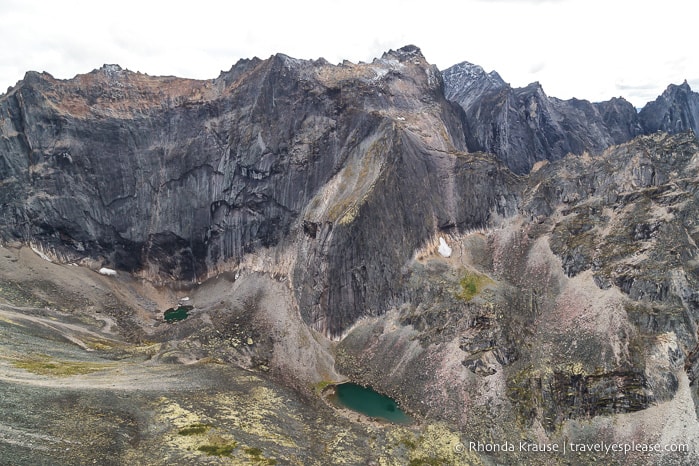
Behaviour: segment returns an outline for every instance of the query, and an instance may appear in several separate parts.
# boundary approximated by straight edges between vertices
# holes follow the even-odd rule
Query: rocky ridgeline
[[[563,100],[547,96],[538,81],[523,88],[513,88],[502,80],[496,72],[487,73],[479,66],[464,62],[443,71],[446,97],[463,107],[468,149],[494,153],[513,171],[520,174],[528,173],[535,163],[542,160],[557,160],[570,153],[579,155],[586,151],[597,155],[608,147],[626,142],[639,135],[661,131],[676,133],[692,130],[699,135],[699,94],[691,91],[686,81],[680,86],[672,85],[655,101],[648,104],[638,113],[632,104],[621,97],[597,103],[577,99]]]

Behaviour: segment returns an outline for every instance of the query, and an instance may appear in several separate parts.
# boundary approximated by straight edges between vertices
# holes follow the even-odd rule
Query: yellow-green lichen
[[[58,377],[64,377],[87,374],[111,368],[110,364],[82,361],[69,361],[53,359],[46,355],[35,355],[24,359],[17,360],[12,362],[13,366],[37,374]]]
[[[251,460],[253,460],[256,464],[263,465],[276,465],[276,460],[271,458],[267,458],[262,455],[262,450],[258,448],[254,447],[247,447],[242,450],[250,456]]]
[[[587,374],[582,363],[580,362],[570,363],[566,368],[566,372],[568,372],[573,375],[587,375]]]
[[[316,394],[320,394],[329,386],[334,384],[334,382],[326,380],[324,380],[319,382],[314,385],[314,390]]]
[[[457,296],[461,299],[468,302],[480,293],[487,285],[494,283],[490,278],[485,275],[479,274],[474,272],[466,271],[459,281],[460,288]]]
[[[232,442],[225,443],[207,444],[199,446],[197,450],[205,453],[210,456],[221,456],[230,457],[233,452],[237,447],[237,442],[231,441]]]
[[[195,423],[190,425],[179,430],[177,434],[187,436],[192,435],[199,435],[207,432],[211,427],[209,424]]]
[[[400,464],[419,465],[477,465],[482,464],[478,456],[462,448],[463,444],[458,433],[451,430],[444,423],[428,424],[419,434],[405,428],[397,428],[387,434],[388,444],[395,447],[385,449],[384,454],[379,459],[379,464],[389,466]]]
[[[279,410],[279,406],[285,406],[286,400],[267,387],[254,387],[244,399],[223,394],[217,397],[217,403],[221,416],[237,428],[264,441],[271,442],[277,445],[290,448],[297,448],[296,444],[292,437],[282,428],[278,426],[276,420]],[[289,419],[298,419],[294,414],[289,413]]]

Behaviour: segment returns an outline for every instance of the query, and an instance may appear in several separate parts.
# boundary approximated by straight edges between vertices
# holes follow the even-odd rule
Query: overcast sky
[[[180,1],[120,0],[107,2],[98,0],[0,0],[0,93],[21,79],[27,70],[46,71],[58,78],[69,78],[108,63],[154,75],[173,75],[204,79],[213,78],[241,58],[266,57],[278,52],[304,59],[323,57],[331,62],[371,60],[386,50],[412,44],[419,46],[428,61],[443,69],[464,60],[479,64],[488,71],[495,70],[509,83],[519,88],[533,81],[540,81],[548,95],[563,98],[575,97],[598,101],[622,95],[639,107],[658,96],[669,84],[688,80],[694,90],[699,90],[699,55],[697,51],[697,11],[695,0],[507,0],[415,1],[411,0],[297,1]]]

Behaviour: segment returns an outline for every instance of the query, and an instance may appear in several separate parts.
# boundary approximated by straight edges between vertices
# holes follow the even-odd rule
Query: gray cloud
[[[528,71],[529,71],[530,74],[536,74],[540,72],[546,68],[546,63],[542,61],[541,61],[537,63],[536,63],[530,67]]]

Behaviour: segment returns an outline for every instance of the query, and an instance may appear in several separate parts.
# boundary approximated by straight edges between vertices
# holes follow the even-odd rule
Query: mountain
[[[698,225],[699,143],[695,135],[696,96],[687,85],[673,86],[638,114],[623,98],[600,103],[549,98],[538,83],[515,90],[494,73],[465,62],[441,73],[412,45],[363,64],[300,60],[281,54],[241,61],[211,81],[149,76],[109,65],[66,81],[33,71],[0,99],[0,361],[1,458],[10,464],[187,464],[224,462],[266,464],[695,464],[699,461],[699,229]],[[350,380],[390,396],[417,421],[408,426],[383,423],[333,405],[334,385]],[[579,445],[663,445],[668,451],[596,451]],[[165,318],[170,308],[183,320]]]
[[[693,92],[686,81],[680,85],[671,85],[653,102],[648,103],[639,113],[639,117],[646,132],[662,131],[672,133],[686,131],[691,129],[695,134],[699,134],[699,94]]]
[[[173,279],[198,282],[224,269],[236,268],[247,255],[276,248],[293,258],[297,297],[308,322],[320,330],[337,336],[359,317],[385,307],[391,300],[402,263],[438,229],[483,226],[493,211],[506,216],[515,209],[512,175],[491,158],[467,154],[458,112],[444,97],[439,70],[427,64],[417,48],[408,47],[388,53],[370,64],[332,66],[323,61],[309,62],[278,55],[266,60],[244,60],[211,82],[152,77],[109,66],[63,82],[45,74],[31,73],[0,101],[0,113],[8,115],[3,126],[4,147],[0,149],[3,216],[0,231],[3,239],[35,244],[64,261],[98,261],[100,266],[128,271],[156,281]],[[390,225],[394,235],[375,234],[380,225]],[[405,199],[414,199],[413,207],[405,209]]]
[[[486,73],[482,67],[468,62],[463,62],[447,69],[442,72],[444,83],[445,95],[449,100],[457,102],[464,108],[470,107],[473,102],[479,99],[482,95],[496,93],[509,85],[504,82],[498,73],[494,71]]]
[[[533,83],[523,88],[513,88],[504,82],[496,72],[486,73],[480,67],[464,62],[444,70],[445,96],[463,107],[466,138],[469,149],[495,153],[514,172],[520,174],[527,173],[537,161],[557,160],[570,153],[578,155],[587,152],[598,154],[608,147],[628,141],[637,136],[661,130],[675,133],[690,130],[696,131],[699,114],[699,95],[691,91],[686,82],[681,86],[671,86],[655,103],[650,103],[639,113],[623,97],[597,103],[577,99],[563,100],[547,96],[539,83]]]

